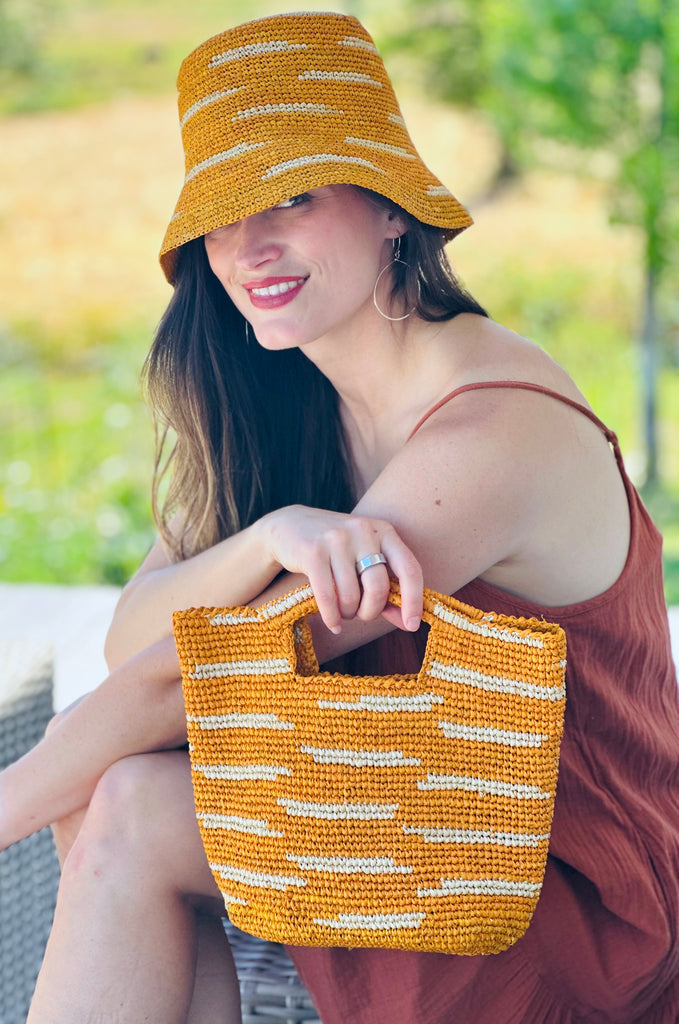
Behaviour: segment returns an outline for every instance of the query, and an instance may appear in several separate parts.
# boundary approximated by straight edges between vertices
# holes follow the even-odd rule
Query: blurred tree
[[[644,236],[644,300],[640,336],[642,356],[646,482],[649,487],[658,482],[656,399],[659,288],[677,240],[679,185],[679,0],[480,0],[405,0],[402,21],[387,34],[386,47],[407,50],[422,63],[430,88],[449,101],[478,108],[492,119],[506,154],[500,173],[556,157],[562,166],[575,153],[609,153],[614,159],[613,218],[639,226]],[[557,144],[546,153],[545,139]]]
[[[43,38],[49,20],[46,0],[0,0],[0,72],[4,75],[9,73],[29,75],[36,70]]]

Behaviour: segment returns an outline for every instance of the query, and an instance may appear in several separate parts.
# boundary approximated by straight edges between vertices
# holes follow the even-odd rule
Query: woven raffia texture
[[[308,12],[255,20],[214,37],[186,57],[178,75],[179,109],[186,161],[184,186],[163,243],[161,263],[171,281],[174,273],[174,248],[209,231],[265,209],[313,187],[343,183],[361,185],[387,196],[425,223],[441,226],[450,238],[473,222],[465,209],[423,163],[410,138],[385,68],[369,34],[356,19],[337,14]]]
[[[59,877],[59,868],[50,831],[45,829],[0,852],[0,1024],[24,1024],[51,925]],[[52,675],[51,650],[43,645],[20,640],[0,640],[0,768],[5,767],[27,752],[42,736],[52,713]]]
[[[501,951],[523,934],[539,897],[549,841],[565,700],[565,635],[557,625],[484,613],[426,590],[424,618],[431,626],[420,673],[379,677],[357,677],[319,672],[305,616],[317,610],[309,587],[260,608],[196,609],[175,613],[174,630],[182,667],[196,807],[206,853],[234,924],[264,938],[302,945],[378,946],[475,954]]]

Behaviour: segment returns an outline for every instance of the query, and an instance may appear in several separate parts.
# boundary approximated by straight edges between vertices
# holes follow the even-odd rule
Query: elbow
[[[108,628],[104,642],[103,653],[109,672],[112,672],[136,652],[129,649],[129,644],[126,640],[128,629],[126,625],[126,617],[124,610],[131,594],[136,588],[136,581],[133,577],[124,587],[116,605],[111,622]]]
[[[122,663],[117,649],[116,636],[112,635],[114,627],[110,626],[105,638],[103,652],[106,664],[110,673]]]

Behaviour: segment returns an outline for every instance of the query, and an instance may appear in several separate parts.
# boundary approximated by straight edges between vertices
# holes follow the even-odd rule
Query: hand
[[[283,569],[304,574],[311,584],[323,622],[336,634],[340,634],[342,619],[358,618],[368,622],[382,615],[395,626],[413,631],[419,627],[422,611],[423,576],[419,562],[390,524],[383,520],[295,505],[271,512],[260,521],[269,557]],[[356,561],[381,551],[387,559],[387,565],[371,566],[358,577]],[[400,584],[402,604],[400,609],[388,604],[389,576],[387,567]]]

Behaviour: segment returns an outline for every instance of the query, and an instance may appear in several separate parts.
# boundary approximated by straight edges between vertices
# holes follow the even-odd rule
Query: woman
[[[408,670],[421,656],[422,583],[481,608],[560,621],[568,633],[569,699],[551,847],[542,898],[526,936],[500,956],[469,958],[379,950],[291,949],[326,1024],[432,1024],[504,1022],[675,1022],[679,1005],[677,696],[662,594],[660,540],[624,470],[615,436],[598,421],[567,374],[542,351],[496,324],[457,286],[446,265],[442,244],[471,222],[466,212],[423,165],[409,138],[374,43],[359,23],[338,14],[310,14],[263,19],[215,37],[187,58],[179,75],[180,109],[187,158],[186,179],[160,258],[175,291],[148,361],[149,387],[157,413],[177,434],[160,540],[122,595],[106,644],[112,676],[51,728],[46,740],[3,777],[0,834],[3,845],[55,818],[63,875],[55,922],[28,1022],[117,1021],[238,1021],[238,989],[218,918],[220,905],[197,831],[186,752],[184,716],[169,617],[178,606],[259,603],[310,580],[321,612],[311,629],[321,663],[346,654],[357,671]],[[403,609],[385,608],[390,573],[401,582]]]

